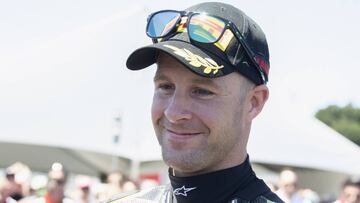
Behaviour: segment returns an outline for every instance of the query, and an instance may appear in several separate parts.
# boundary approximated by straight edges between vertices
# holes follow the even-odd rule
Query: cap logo
[[[213,74],[215,75],[218,71],[224,67],[223,65],[219,66],[213,59],[209,58],[204,58],[200,56],[195,54],[188,50],[184,48],[181,49],[171,45],[162,45],[170,49],[172,49],[175,54],[183,58],[191,65],[198,68],[203,67],[203,73],[208,74],[212,73]]]

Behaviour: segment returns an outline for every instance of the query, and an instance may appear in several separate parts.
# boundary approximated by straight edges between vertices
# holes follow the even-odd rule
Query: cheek
[[[151,111],[152,121],[154,125],[157,123],[157,122],[162,116],[164,112],[165,106],[164,101],[159,98],[156,94],[154,94],[152,104]]]
[[[210,105],[206,105],[197,107],[197,113],[202,119],[205,124],[213,131],[220,131],[229,130],[237,132],[241,131],[243,129],[243,125],[245,125],[243,115],[241,109],[240,111],[241,106],[237,103],[233,102],[215,102]]]
[[[217,130],[222,124],[226,118],[222,108],[220,107],[222,106],[215,102],[213,103],[194,105],[192,106],[193,112],[194,115],[201,120],[201,122],[208,127],[210,131],[217,131]]]

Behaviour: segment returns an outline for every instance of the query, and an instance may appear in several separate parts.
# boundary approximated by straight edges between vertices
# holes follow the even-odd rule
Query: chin
[[[203,166],[202,168],[203,163],[201,160],[196,158],[197,157],[194,153],[190,153],[175,151],[170,152],[167,150],[162,149],[162,154],[164,162],[170,167],[176,170],[177,171],[184,173],[195,173],[198,171],[202,170]]]

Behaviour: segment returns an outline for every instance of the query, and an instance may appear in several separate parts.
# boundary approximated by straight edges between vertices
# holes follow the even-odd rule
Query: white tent
[[[284,108],[271,101],[270,102],[260,117],[254,121],[248,148],[251,158],[254,162],[289,166],[293,166],[317,169],[327,171],[331,171],[354,175],[360,174],[360,147],[347,139],[315,118],[303,114],[296,111],[296,106],[291,109],[291,105]]]
[[[116,169],[122,170],[123,172],[129,171],[130,160],[124,158],[120,158],[113,155],[91,151],[67,148],[55,146],[43,145],[14,143],[0,142],[0,168],[5,168],[17,162],[23,163],[30,167],[34,171],[49,172],[51,165],[55,162],[59,162],[63,164],[68,171],[72,173],[83,174],[94,176],[98,176],[109,173]],[[117,167],[113,165],[117,163]]]

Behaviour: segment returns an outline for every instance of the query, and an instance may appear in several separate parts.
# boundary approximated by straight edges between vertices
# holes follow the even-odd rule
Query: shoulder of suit
[[[251,201],[238,198],[231,201],[229,202],[232,203],[285,203],[279,199],[278,201],[271,200],[268,198],[264,196],[259,196],[253,200],[251,200]]]
[[[250,202],[253,203],[284,203],[281,199],[273,200],[272,200],[267,197],[263,196],[259,196],[259,197],[252,201]]]
[[[157,203],[167,195],[170,194],[171,189],[170,185],[163,185],[144,190],[125,193],[121,193],[112,197],[105,201],[101,202],[102,203],[124,203],[128,202],[145,203]]]

